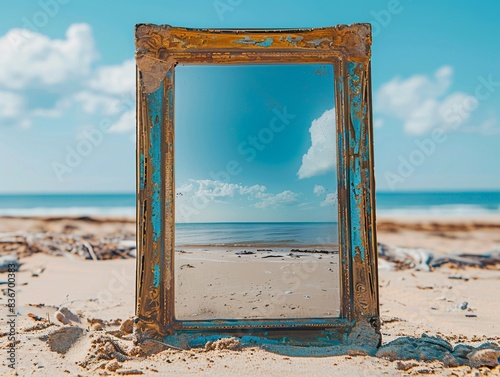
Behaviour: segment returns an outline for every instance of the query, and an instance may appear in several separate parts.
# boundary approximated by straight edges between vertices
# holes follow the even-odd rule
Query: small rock
[[[121,365],[116,361],[114,361],[107,364],[106,368],[110,371],[114,372],[121,368]]]
[[[369,356],[369,355],[365,350],[357,349],[352,349],[348,350],[348,355],[351,356]]]
[[[101,323],[97,323],[97,322],[92,325],[92,329],[96,331],[103,331],[104,329],[103,325]]]
[[[65,307],[60,307],[58,311],[56,311],[55,316],[56,319],[60,322],[66,325],[70,324],[73,322],[80,323],[80,318],[69,309]]]
[[[124,334],[129,334],[133,333],[134,323],[133,319],[127,319],[121,324],[120,329]]]
[[[65,326],[56,330],[50,334],[48,338],[48,344],[51,350],[52,351],[64,354],[81,338],[84,332],[82,328],[74,326]]]
[[[500,359],[500,350],[490,349],[479,349],[472,352],[467,356],[470,362],[470,366],[477,368],[484,366],[489,367],[494,367],[499,365]]]
[[[471,346],[462,344],[458,344],[455,348],[454,347],[453,354],[456,358],[467,358],[467,355],[473,351],[475,347]]]
[[[144,341],[140,343],[140,346],[136,348],[135,347],[129,352],[130,356],[135,354],[138,356],[144,355],[148,355],[148,356],[156,354],[166,350],[170,348],[168,346],[158,342],[149,340],[144,340]]]
[[[143,374],[143,372],[139,370],[135,369],[120,369],[116,371],[117,374],[122,375],[139,375]]]
[[[0,257],[0,272],[11,272],[8,270],[13,270],[12,272],[18,271],[20,264],[18,261],[17,255],[13,254],[14,255],[5,255]]]
[[[441,360],[446,367],[456,367],[460,365],[459,361],[451,354],[447,353],[448,354],[445,354],[442,360]]]
[[[459,309],[463,310],[467,309],[468,305],[468,302],[464,301],[465,302],[460,303],[458,306]]]
[[[223,338],[216,341],[210,341],[206,343],[205,348],[206,351],[219,350],[238,350],[241,346],[240,342],[237,338],[231,337],[233,338]]]
[[[418,362],[414,361],[415,360],[412,360],[408,361],[397,361],[396,364],[396,369],[404,371],[408,371],[410,369],[415,367],[419,365]]]

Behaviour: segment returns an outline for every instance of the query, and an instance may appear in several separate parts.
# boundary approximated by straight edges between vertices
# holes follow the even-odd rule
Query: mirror
[[[338,201],[337,196],[335,98],[333,65],[301,64],[276,64],[272,65],[180,65],[175,68],[175,184],[176,192],[175,215],[175,316],[176,320],[315,318],[340,317],[340,266],[338,232]]]

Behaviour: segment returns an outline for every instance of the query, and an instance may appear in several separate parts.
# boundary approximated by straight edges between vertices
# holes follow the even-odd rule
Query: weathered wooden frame
[[[366,23],[314,29],[278,30],[209,30],[179,28],[163,25],[140,24],[136,26],[137,104],[137,270],[136,305],[137,326],[142,339],[153,338],[167,340],[185,347],[200,344],[205,340],[226,335],[251,336],[254,342],[271,344],[295,337],[295,344],[309,345],[342,343],[366,345],[366,335],[376,342],[380,342],[373,163],[370,61],[371,49],[371,26]],[[174,233],[175,229],[174,140],[174,71],[177,64],[256,64],[261,63],[318,63],[334,65],[336,98],[338,153],[339,232],[341,264],[341,313],[339,318],[330,318],[247,320],[177,321],[174,314]]]

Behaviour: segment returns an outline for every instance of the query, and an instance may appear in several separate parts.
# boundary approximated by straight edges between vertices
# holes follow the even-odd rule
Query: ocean
[[[337,223],[315,222],[299,222],[247,223],[241,222],[239,223],[191,223],[177,224],[175,240],[177,246],[192,246],[196,245],[213,246],[255,246],[264,248],[280,246],[299,247],[303,245],[316,245],[321,248],[338,244],[338,228]]]
[[[176,237],[177,245],[191,244],[195,245],[230,244],[274,245],[331,244],[337,243],[337,223],[310,223],[296,222],[294,223],[200,223],[178,224]],[[10,195],[2,194],[0,198],[0,216],[88,216],[135,217],[135,194],[62,194]],[[458,217],[500,215],[500,192],[406,192],[402,193],[382,192],[377,194],[377,215],[401,217],[408,216],[443,216]]]
[[[22,195],[0,194],[0,216],[100,216],[118,216],[135,217],[135,194],[52,194]],[[377,214],[382,215],[407,216],[433,215],[446,216],[493,215],[500,215],[500,191],[485,192],[381,192],[376,194]]]

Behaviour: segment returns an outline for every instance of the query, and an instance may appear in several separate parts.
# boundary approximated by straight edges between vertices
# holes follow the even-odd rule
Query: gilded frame
[[[375,195],[373,161],[371,96],[371,24],[340,25],[326,28],[289,30],[189,29],[162,25],[138,24],[135,31],[137,78],[137,235],[136,320],[140,339],[154,338],[187,347],[201,345],[207,340],[227,335],[251,336],[253,343],[276,344],[295,336],[294,344],[312,345],[345,343],[376,347],[380,341],[380,331],[375,223]],[[176,321],[174,314],[174,234],[175,230],[174,135],[174,77],[176,64],[249,64],[286,63],[326,63],[334,65],[337,115],[339,222],[339,232],[341,264],[341,313],[340,318],[267,320]]]

